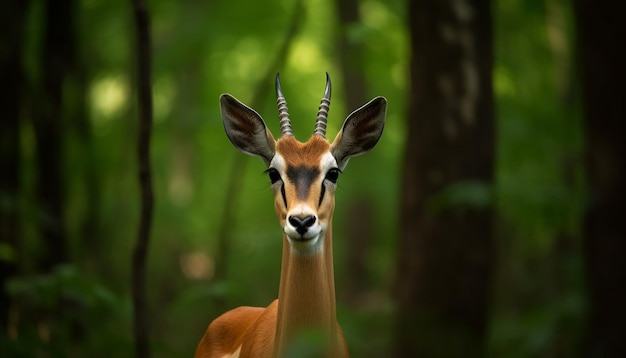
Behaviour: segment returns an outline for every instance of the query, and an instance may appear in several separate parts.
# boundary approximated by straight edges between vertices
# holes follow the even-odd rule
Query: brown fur
[[[281,154],[287,163],[287,165],[296,167],[300,165],[317,165],[324,154],[330,151],[330,145],[327,140],[314,134],[308,141],[303,143],[296,140],[294,136],[282,137],[276,143],[276,152]]]

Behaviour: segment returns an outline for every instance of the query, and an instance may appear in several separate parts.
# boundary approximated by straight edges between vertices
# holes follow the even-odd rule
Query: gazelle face
[[[318,115],[315,132],[308,141],[303,143],[296,140],[292,132],[286,105],[277,75],[276,85],[281,126],[281,137],[276,141],[262,119],[257,113],[228,94],[224,94],[220,97],[222,117],[227,135],[236,148],[248,154],[260,156],[268,166],[267,171],[275,197],[275,209],[280,223],[293,250],[303,253],[317,252],[323,245],[325,234],[331,223],[334,206],[334,194],[339,175],[346,165],[350,157],[362,154],[372,149],[378,141],[383,131],[386,108],[386,100],[382,97],[377,97],[352,113],[346,120],[341,130],[332,143],[325,139],[326,118],[330,102],[330,81],[327,75],[327,84]]]
[[[337,162],[330,151],[330,144],[320,136],[314,135],[307,143],[299,143],[293,136],[282,137],[276,144],[276,152],[267,170],[275,197],[275,209],[284,232],[292,243],[303,249],[309,249],[316,248],[322,242],[318,239],[324,236],[332,216],[334,205],[334,194],[337,180],[340,172]]]

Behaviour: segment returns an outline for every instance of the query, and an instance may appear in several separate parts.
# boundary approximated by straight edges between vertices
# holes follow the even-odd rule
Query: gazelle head
[[[351,157],[365,153],[373,148],[382,134],[386,111],[386,99],[378,96],[350,114],[332,143],[325,138],[327,116],[330,104],[331,88],[330,78],[327,73],[326,89],[320,105],[313,135],[304,143],[296,140],[293,133],[285,99],[282,92],[278,74],[276,78],[276,91],[281,133],[280,137],[276,141],[259,114],[229,94],[224,94],[220,97],[221,113],[226,133],[233,145],[242,152],[261,157],[267,166],[267,171],[275,197],[275,210],[292,249],[301,253],[317,252],[323,245],[323,238],[330,226],[334,208],[334,197],[336,185],[339,176]]]

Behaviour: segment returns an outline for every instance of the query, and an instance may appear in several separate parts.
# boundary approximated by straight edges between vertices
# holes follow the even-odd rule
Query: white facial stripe
[[[281,174],[282,176],[285,167],[285,163],[284,159],[279,153],[275,153],[275,154],[271,161],[269,166],[277,170],[282,173]]]
[[[326,173],[329,169],[338,167],[337,166],[337,164],[336,160],[333,155],[329,152],[326,152],[322,157],[320,163],[320,165],[322,173]]]

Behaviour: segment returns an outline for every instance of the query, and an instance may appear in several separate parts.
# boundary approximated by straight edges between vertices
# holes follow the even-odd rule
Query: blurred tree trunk
[[[367,97],[367,83],[363,68],[362,59],[364,54],[362,41],[354,38],[349,35],[355,27],[362,26],[359,10],[359,0],[335,0],[339,22],[339,36],[337,46],[337,51],[344,91],[346,107],[348,112],[356,109],[366,103]],[[368,196],[361,194],[347,205],[347,225],[345,241],[345,246],[351,248],[345,252],[347,256],[345,266],[348,278],[342,294],[351,302],[357,301],[367,288],[368,283],[367,256],[372,239],[372,221],[365,218],[371,217],[374,205]]]
[[[582,84],[585,107],[584,111],[587,140],[586,162],[589,202],[586,212],[584,232],[590,320],[587,341],[587,357],[626,357],[626,332],[624,326],[626,319],[626,261],[623,256],[626,251],[626,211],[624,207],[626,200],[626,141],[623,131],[626,114],[626,105],[623,86],[626,81],[626,54],[623,43],[626,38],[626,29],[623,18],[625,8],[624,3],[577,0],[576,5],[582,72]]]
[[[339,19],[339,35],[337,51],[343,82],[344,93],[346,97],[346,106],[349,111],[353,110],[365,104],[367,97],[367,92],[366,79],[363,70],[362,60],[364,51],[362,42],[358,39],[351,38],[350,34],[352,29],[357,26],[362,26],[359,14],[359,0],[335,0]]]
[[[0,336],[5,336],[8,319],[8,312],[10,305],[10,299],[5,289],[5,284],[7,280],[17,273],[20,229],[19,224],[19,202],[20,140],[20,125],[23,85],[24,80],[22,64],[22,56],[24,25],[24,20],[28,1],[6,1],[0,8],[0,60],[0,131],[0,304]]]
[[[463,1],[445,2],[421,0],[409,2],[409,19],[412,50],[408,134],[405,154],[400,226],[401,232],[396,283],[396,293],[398,304],[395,350],[396,357],[480,357],[484,354],[493,259],[492,228],[492,204],[489,193],[493,182],[494,132],[492,80],[492,21],[489,1]]]
[[[152,68],[152,40],[150,14],[147,3],[142,0],[131,0],[135,29],[137,90],[138,126],[137,142],[138,176],[140,191],[140,218],[137,236],[132,256],[132,285],[133,307],[133,333],[135,341],[135,352],[137,358],[147,358],[151,356],[150,343],[150,327],[146,289],[146,269],[150,243],[154,206],[154,195],[152,179],[152,169],[150,157],[150,150],[153,121]]]
[[[58,264],[67,261],[68,249],[65,228],[63,170],[63,125],[66,114],[63,107],[64,82],[74,65],[75,54],[74,43],[74,0],[48,0],[45,6],[45,20],[42,52],[41,57],[41,92],[37,93],[34,99],[37,104],[34,109],[33,122],[35,131],[38,177],[38,195],[39,207],[44,216],[38,223],[43,243],[42,248],[43,256],[39,259],[41,269],[45,271]]]

